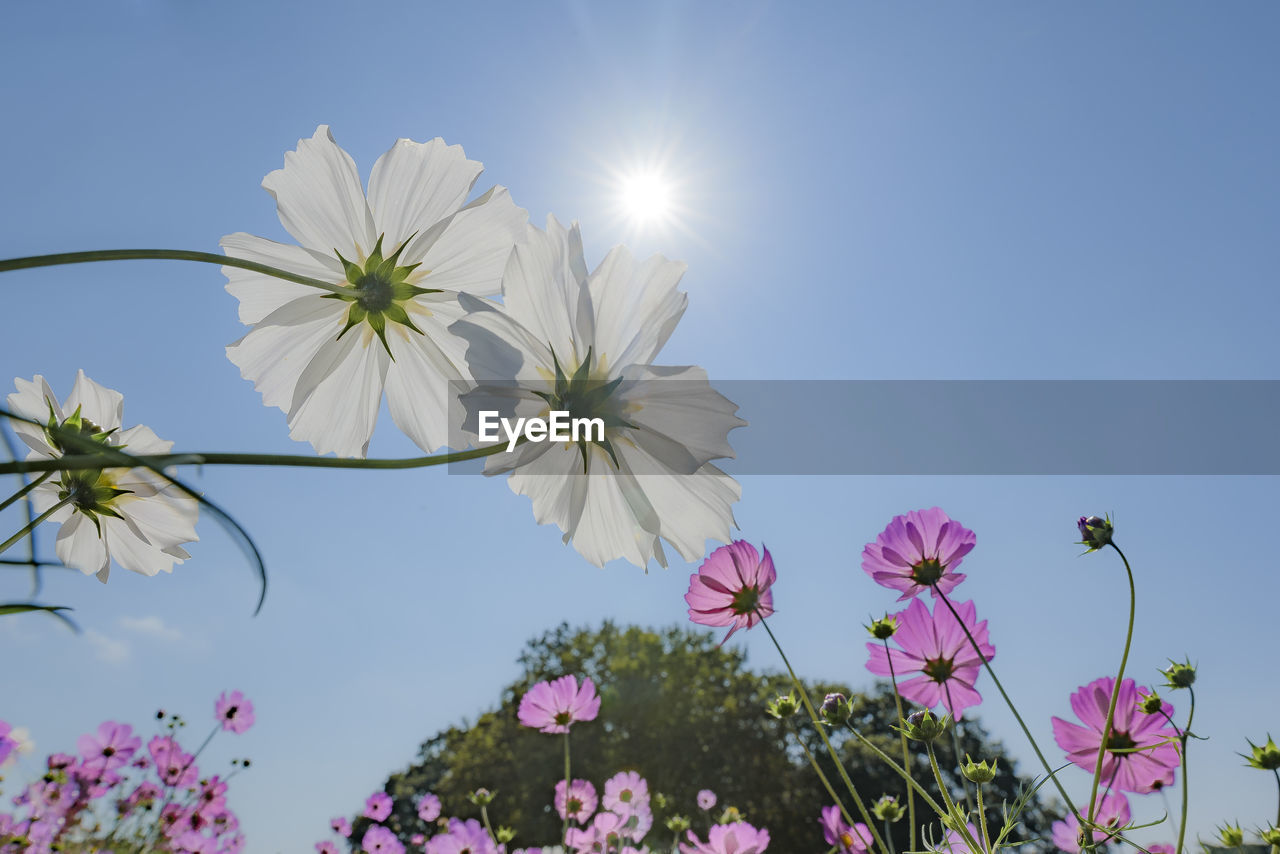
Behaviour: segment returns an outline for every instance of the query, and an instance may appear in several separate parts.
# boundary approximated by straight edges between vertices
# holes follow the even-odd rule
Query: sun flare
[[[674,212],[675,202],[672,183],[658,170],[644,170],[621,176],[618,191],[618,199],[621,210],[634,225],[641,226],[661,224],[669,220]]]

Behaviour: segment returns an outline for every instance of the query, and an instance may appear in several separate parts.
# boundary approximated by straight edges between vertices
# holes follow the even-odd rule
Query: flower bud
[[[961,766],[961,771],[964,777],[970,781],[981,784],[990,782],[995,778],[997,764],[995,760],[991,761],[990,765],[985,761],[975,763],[966,753],[966,760]]]
[[[778,696],[766,706],[766,713],[773,717],[780,719],[784,719],[793,715],[798,711],[799,704],[794,691],[785,696]]]
[[[666,820],[665,824],[666,828],[676,834],[682,833],[686,831],[690,828],[690,820],[684,816],[678,815],[674,815]]]
[[[949,721],[949,714],[945,714],[940,718],[935,718],[929,710],[913,712],[903,722],[903,726],[896,728],[910,739],[927,742],[933,741],[945,732]]]
[[[479,806],[487,806],[492,803],[495,795],[485,788],[479,788],[472,793],[468,795],[468,800],[473,804]]]
[[[1184,663],[1178,663],[1170,659],[1170,667],[1160,672],[1166,677],[1166,685],[1171,689],[1189,688],[1194,683],[1196,676],[1196,669],[1188,661]]]
[[[1145,714],[1158,714],[1162,711],[1163,705],[1163,700],[1154,690],[1150,694],[1146,695],[1139,694],[1138,708]]]
[[[896,633],[898,626],[898,620],[896,616],[887,615],[882,618],[873,620],[871,624],[865,627],[873,637],[879,640],[886,640],[892,637]]]
[[[723,825],[738,822],[743,820],[743,816],[739,809],[733,806],[729,806],[724,811],[717,821],[717,823]]]
[[[852,714],[852,703],[842,693],[831,693],[826,696],[819,710],[819,715],[826,724],[834,726],[843,726],[850,718]]]
[[[1252,749],[1252,756],[1245,757],[1249,766],[1262,770],[1274,771],[1280,768],[1280,749],[1269,735],[1267,743],[1261,746],[1254,745],[1250,740],[1249,744]]]
[[[1111,543],[1114,527],[1108,516],[1106,519],[1095,516],[1086,517],[1082,516],[1078,521],[1077,525],[1082,538],[1081,544],[1086,545],[1090,552],[1100,549]]]
[[[1260,831],[1260,835],[1264,843],[1273,846],[1280,846],[1280,827],[1272,826]]]
[[[495,830],[495,836],[498,843],[505,844],[513,840],[515,836],[515,831],[511,827],[501,826]]]
[[[1218,828],[1219,834],[1223,847],[1230,848],[1241,847],[1244,843],[1244,837],[1243,830],[1237,825],[1225,824]]]
[[[898,801],[897,796],[883,795],[872,807],[872,813],[877,819],[891,823],[899,821],[905,814],[905,810]]]

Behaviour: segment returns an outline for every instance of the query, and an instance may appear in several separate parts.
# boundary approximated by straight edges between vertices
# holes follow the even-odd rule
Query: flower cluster
[[[238,854],[246,843],[227,798],[229,776],[203,775],[196,761],[199,754],[188,753],[175,735],[184,724],[181,718],[161,712],[156,716],[167,723],[165,733],[152,736],[145,745],[130,725],[106,720],[96,731],[79,737],[76,754],[56,753],[46,757],[46,771],[14,797],[15,812],[0,814],[0,854],[47,854],[63,850],[98,850],[109,841],[124,849],[142,848],[172,854]],[[217,722],[210,737],[223,729],[242,734],[253,721],[252,703],[235,691],[242,713],[235,729],[228,727],[223,695],[215,706]],[[10,725],[0,720],[0,761],[4,760]],[[232,760],[236,769],[249,766],[248,760]]]

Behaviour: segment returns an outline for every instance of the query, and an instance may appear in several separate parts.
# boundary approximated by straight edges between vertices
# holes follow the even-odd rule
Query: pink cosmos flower
[[[229,693],[223,692],[215,703],[215,714],[217,719],[221,721],[222,730],[241,734],[248,730],[254,722],[255,717],[253,704],[239,691],[233,691]]]
[[[126,764],[132,756],[141,746],[141,739],[132,735],[132,728],[128,725],[109,721],[101,724],[96,735],[88,734],[79,737],[78,746],[86,770],[92,769],[91,774],[95,776],[113,771]]]
[[[195,785],[199,779],[199,771],[194,762],[194,757],[186,753],[171,736],[155,736],[148,743],[148,750],[154,762],[157,775],[168,786],[182,788]]]
[[[497,849],[484,828],[476,819],[469,819],[464,822],[454,818],[450,818],[447,833],[434,835],[427,843],[426,854],[498,854]]]
[[[580,689],[575,676],[567,675],[555,680],[536,684],[522,697],[518,712],[518,719],[522,725],[540,730],[545,733],[566,733],[573,722],[594,720],[598,713],[600,701],[591,678],[585,678]]]
[[[947,830],[941,843],[936,847],[928,850],[943,852],[943,854],[982,854],[981,850],[976,851],[965,842],[963,835],[953,830]],[[967,829],[971,837],[980,844],[981,836],[977,829],[971,824],[967,824]]]
[[[315,848],[318,854],[339,854],[339,850],[335,844],[329,841],[322,841],[315,844]]]
[[[845,822],[838,806],[823,807],[821,814],[821,822],[826,843],[837,847],[840,854],[864,854],[872,849],[873,837],[865,824],[861,823],[852,826]]]
[[[372,794],[368,797],[362,815],[377,822],[385,820],[392,812],[393,801],[390,795],[385,792],[380,791]]]
[[[585,824],[595,812],[598,802],[596,790],[589,781],[574,778],[569,785],[567,798],[565,780],[558,781],[555,788],[554,799],[555,809],[562,820],[567,817],[580,824]]]
[[[366,832],[362,839],[361,846],[363,851],[369,854],[405,854],[405,848],[392,831],[381,825],[372,825]]]
[[[333,817],[330,822],[330,826],[334,832],[343,837],[349,837],[352,831],[349,821],[344,817]]]
[[[877,584],[903,592],[898,601],[912,598],[927,588],[935,598],[941,593],[947,594],[966,577],[954,571],[975,544],[976,538],[973,532],[952,519],[938,507],[915,511],[895,517],[873,543],[866,544],[863,551],[862,568]]]
[[[642,806],[647,807],[650,799],[647,781],[635,771],[618,772],[605,783],[602,802],[605,808],[623,814],[627,814]]]
[[[1118,692],[1112,730],[1102,762],[1100,779],[1107,787],[1129,792],[1148,793],[1174,783],[1174,770],[1179,764],[1176,732],[1168,723],[1166,716],[1171,718],[1174,710],[1170,702],[1162,702],[1163,714],[1144,714],[1137,708],[1138,694],[1149,694],[1147,686],[1136,686],[1133,679],[1124,679]],[[1071,761],[1091,774],[1095,771],[1098,752],[1114,685],[1114,677],[1103,677],[1077,690],[1071,697],[1071,707],[1084,726],[1068,722],[1055,716],[1052,720],[1055,739]]]
[[[1175,854],[1176,850],[1174,845],[1161,843],[1157,844],[1149,845],[1147,850],[1152,854]]]
[[[441,812],[441,802],[438,796],[431,793],[427,793],[419,799],[417,806],[417,813],[420,819],[425,822],[431,822],[436,820],[439,816]]]
[[[3,763],[18,746],[18,742],[9,735],[12,730],[11,725],[0,719],[0,763]]]
[[[590,826],[584,829],[570,828],[566,836],[566,845],[578,854],[600,854],[617,849],[624,831],[623,818],[611,812],[600,812],[595,817]]]
[[[682,854],[760,854],[767,849],[770,837],[767,830],[756,828],[744,821],[739,821],[728,824],[712,826],[708,833],[708,841],[702,842],[691,830],[687,832],[688,843],[680,842],[679,847]]]
[[[1105,794],[1099,802],[1094,817],[1094,824],[1118,830],[1128,825],[1131,820],[1131,810],[1127,798],[1119,792]],[[1082,849],[1081,829],[1079,820],[1074,813],[1069,813],[1064,820],[1052,822],[1052,841],[1059,850],[1068,854],[1079,854]],[[1092,834],[1094,843],[1100,845],[1105,844],[1110,838],[1109,834],[1096,830]]]
[[[964,624],[959,622],[945,603],[936,603],[932,613],[921,599],[913,599],[905,610],[895,615],[900,625],[892,640],[902,648],[885,650],[883,643],[867,642],[870,658],[866,666],[871,673],[884,676],[895,675],[901,696],[931,709],[943,705],[954,719],[960,719],[964,710],[981,702],[981,694],[973,688],[980,671],[982,661],[967,638],[964,629],[968,628],[986,660],[994,658],[995,648],[990,643],[986,620],[976,622],[976,608],[973,602],[955,603],[954,607]],[[903,681],[904,674],[920,673],[918,677]]]
[[[716,549],[690,578],[690,587],[684,598],[689,607],[689,617],[692,622],[713,627],[732,626],[721,644],[741,628],[750,628],[774,612],[770,588],[777,578],[770,552],[762,546],[763,560],[752,545],[744,541],[735,541]]]
[[[703,789],[698,792],[696,799],[698,807],[703,810],[709,810],[715,807],[717,803],[717,797],[714,791],[707,789]]]

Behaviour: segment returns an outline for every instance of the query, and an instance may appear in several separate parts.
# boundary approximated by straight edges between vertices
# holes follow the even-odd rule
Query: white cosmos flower
[[[709,461],[734,455],[726,434],[745,422],[735,416],[737,406],[712,389],[701,367],[658,367],[651,364],[677,324],[688,301],[676,288],[686,265],[657,256],[637,262],[625,247],[615,247],[594,272],[588,274],[577,224],[568,229],[549,216],[546,233],[529,225],[527,238],[513,254],[504,274],[504,305],[463,298],[469,314],[450,329],[468,341],[467,363],[479,387],[465,397],[471,427],[479,410],[499,410],[507,417],[547,416],[548,410],[568,410],[576,417],[601,417],[606,425],[604,442],[530,442],[487,460],[486,473],[510,472],[510,489],[531,498],[536,521],[555,524],[582,555],[598,566],[619,556],[643,568],[652,557],[665,567],[664,538],[689,562],[704,555],[707,538],[727,542],[741,486]]]
[[[62,523],[56,541],[56,554],[61,562],[106,582],[112,558],[122,567],[151,577],[190,557],[181,544],[199,540],[195,531],[199,503],[148,469],[109,468],[102,470],[56,472],[30,494],[36,511],[42,513],[70,495],[71,501],[51,515],[50,521]],[[78,432],[81,436],[138,456],[167,454],[174,443],[159,439],[150,428],[140,425],[122,430],[122,394],[94,383],[80,370],[70,395],[61,405],[43,377],[37,374],[32,380],[14,379],[18,391],[7,396],[8,406],[16,415]],[[45,428],[14,420],[10,425],[30,449],[29,460],[58,458],[65,452]],[[71,447],[65,453],[81,453]]]
[[[447,443],[450,381],[463,380],[463,345],[446,331],[459,316],[458,291],[485,297],[499,293],[502,272],[515,241],[524,233],[528,213],[515,206],[504,187],[494,187],[468,205],[466,199],[484,167],[438,138],[424,144],[401,138],[374,164],[366,197],[354,162],[323,125],[285,156],[285,168],[268,173],[262,185],[275,198],[280,221],[301,246],[284,244],[243,233],[230,234],[220,241],[226,254],[357,289],[361,296],[351,299],[239,268],[223,267],[228,291],[240,300],[239,319],[254,329],[226,349],[229,357],[262,394],[264,403],[287,412],[291,438],[310,442],[318,454],[365,457],[385,388],[390,413],[398,427],[428,453]]]

